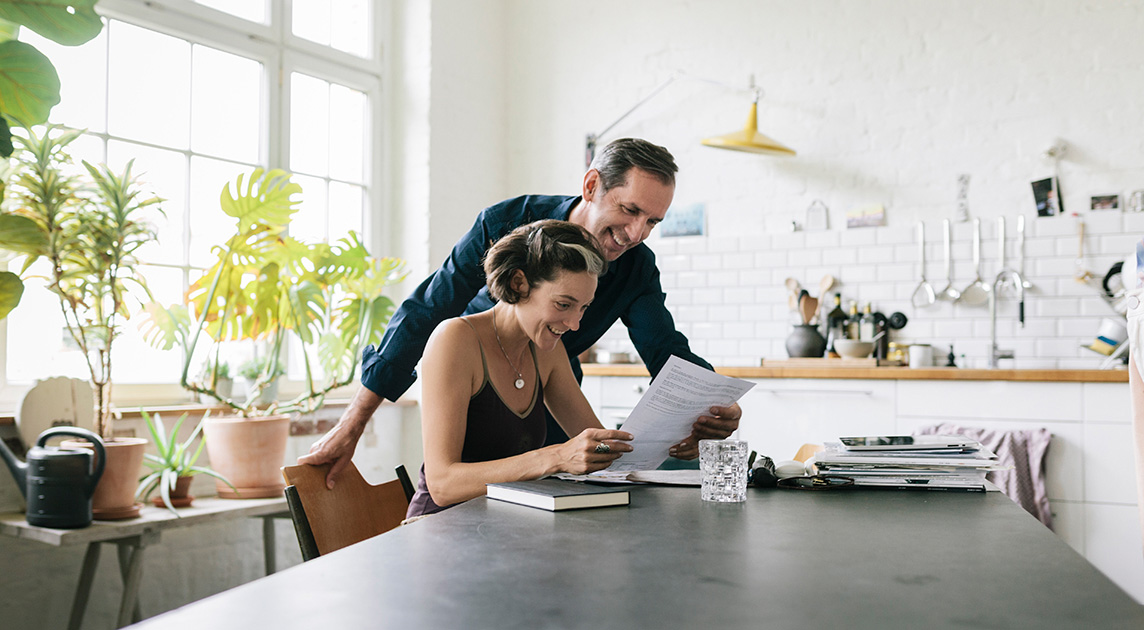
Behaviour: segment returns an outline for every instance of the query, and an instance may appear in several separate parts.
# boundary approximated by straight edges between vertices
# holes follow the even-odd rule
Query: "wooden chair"
[[[404,520],[414,489],[404,466],[397,466],[397,480],[374,486],[367,482],[352,462],[341,474],[333,490],[327,489],[325,481],[330,465],[315,466],[301,465],[283,467],[282,472],[287,484],[285,492],[304,562],[367,539],[395,528]]]
[[[801,446],[795,455],[793,459],[804,463],[814,455],[824,449],[824,445],[806,443]]]

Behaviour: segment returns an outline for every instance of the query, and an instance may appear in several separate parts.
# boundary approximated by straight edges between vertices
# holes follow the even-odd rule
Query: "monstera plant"
[[[330,391],[352,383],[362,346],[379,341],[395,303],[381,292],[386,286],[402,280],[402,260],[371,257],[354,232],[334,244],[306,242],[287,233],[291,218],[297,212],[301,190],[285,171],[258,169],[223,187],[220,209],[235,220],[235,231],[227,241],[214,247],[216,261],[191,286],[185,303],[167,306],[148,304],[144,335],[153,346],[164,349],[180,346],[186,356],[180,384],[191,391],[211,396],[241,416],[314,411]],[[209,379],[191,380],[191,367],[204,340],[217,364],[220,343],[244,340],[261,343],[266,356],[254,381],[257,388],[266,386],[282,373],[286,345],[290,336],[300,341],[304,391],[292,400],[257,409],[251,401],[241,402],[220,394]]]
[[[213,468],[234,483],[232,488],[216,482],[219,497],[234,498],[281,496],[283,483],[278,469],[284,462],[290,412],[310,412],[322,405],[328,393],[353,381],[362,346],[379,341],[395,304],[381,290],[402,278],[400,259],[371,257],[354,233],[335,243],[308,243],[287,233],[291,218],[297,212],[301,190],[285,171],[258,169],[223,187],[220,209],[234,220],[233,236],[215,247],[216,261],[190,287],[184,304],[168,306],[149,304],[143,328],[145,337],[156,348],[182,347],[185,359],[181,382],[186,389],[212,397],[236,413],[233,418],[213,417],[205,425],[207,448]],[[237,342],[255,343],[262,349],[258,373],[251,375],[254,395],[241,402],[220,393],[215,379],[191,380],[191,367],[203,345],[210,362],[218,364],[220,343]],[[299,341],[303,392],[287,402],[271,402],[260,408],[258,393],[279,378],[289,338]]]
[[[52,41],[66,46],[78,46],[91,40],[101,32],[103,24],[93,8],[97,0],[0,0],[0,157],[8,157],[15,151],[10,126],[29,126],[45,123],[52,107],[60,102],[60,81],[57,71],[49,59],[32,45],[17,40],[19,28],[23,26]]]

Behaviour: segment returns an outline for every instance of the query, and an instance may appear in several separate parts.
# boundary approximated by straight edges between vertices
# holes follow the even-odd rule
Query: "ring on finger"
[[[595,446],[594,452],[598,454],[606,454],[612,452],[609,444],[601,442]]]

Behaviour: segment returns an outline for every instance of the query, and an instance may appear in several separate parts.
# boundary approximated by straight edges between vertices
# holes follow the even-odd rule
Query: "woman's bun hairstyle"
[[[538,221],[516,228],[493,244],[485,255],[484,266],[489,294],[498,301],[514,304],[526,295],[514,290],[511,285],[516,270],[521,269],[531,288],[540,283],[552,281],[562,272],[587,272],[600,277],[606,272],[607,262],[594,237],[585,229],[574,223],[550,219]]]

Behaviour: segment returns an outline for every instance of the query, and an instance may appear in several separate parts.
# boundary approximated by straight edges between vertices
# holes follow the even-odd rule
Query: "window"
[[[369,51],[377,37],[372,3],[361,0],[106,0],[98,6],[106,21],[102,34],[82,47],[62,47],[24,30],[20,35],[52,59],[62,79],[61,103],[52,110],[51,122],[89,130],[71,146],[74,157],[121,169],[130,159],[150,190],[166,200],[152,216],[159,239],[139,252],[147,280],[158,301],[181,302],[183,292],[212,259],[211,248],[230,234],[232,219],[221,212],[218,201],[222,185],[256,166],[289,169],[303,188],[302,204],[290,231],[305,240],[337,240],[353,229],[370,243],[366,217],[380,208],[372,175],[374,115],[380,84],[380,61]],[[5,370],[0,371],[0,386],[22,386],[53,375],[88,376],[79,352],[68,347],[66,330],[53,294],[29,281],[22,304],[7,317],[7,334],[0,341]],[[120,395],[127,384],[177,384],[182,361],[178,352],[158,352],[147,347],[131,320],[115,344],[114,380]],[[164,397],[181,389],[156,387],[134,389],[134,397]]]

